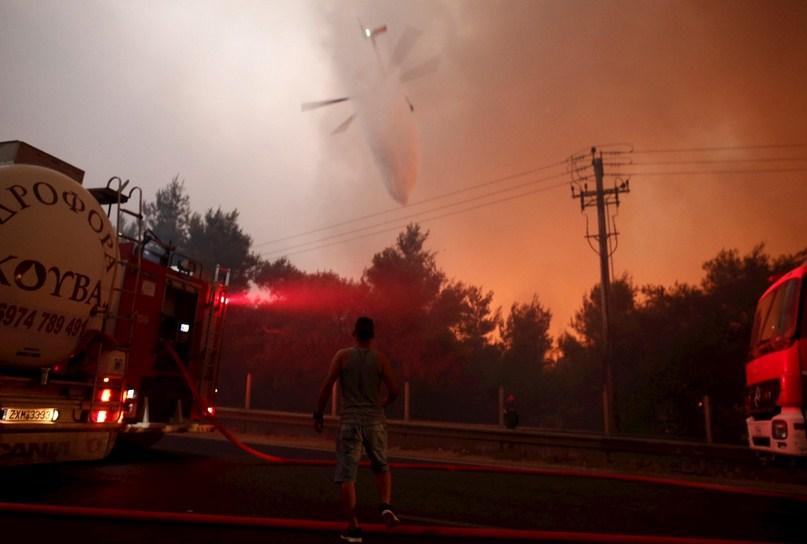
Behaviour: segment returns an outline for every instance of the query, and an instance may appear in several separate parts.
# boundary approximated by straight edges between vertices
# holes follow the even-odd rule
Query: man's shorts
[[[377,474],[387,472],[389,469],[386,457],[387,441],[386,429],[383,423],[364,424],[356,422],[341,422],[336,444],[337,461],[334,482],[339,483],[346,481],[355,481],[359,462],[363,446],[371,465],[372,471]]]

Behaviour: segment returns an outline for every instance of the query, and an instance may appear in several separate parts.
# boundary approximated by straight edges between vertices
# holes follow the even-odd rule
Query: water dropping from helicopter
[[[418,178],[420,167],[420,146],[418,132],[414,117],[415,107],[404,91],[404,83],[432,72],[436,69],[438,61],[437,57],[407,70],[401,69],[407,56],[417,42],[418,32],[410,28],[404,32],[390,56],[388,66],[382,61],[377,42],[378,37],[387,32],[387,25],[372,28],[366,27],[359,22],[362,35],[371,42],[377,58],[377,69],[366,77],[363,87],[352,96],[312,102],[303,102],[301,110],[307,111],[348,101],[353,107],[353,111],[333,129],[332,134],[338,134],[347,130],[355,123],[361,131],[389,194],[396,202],[405,205],[413,191]]]

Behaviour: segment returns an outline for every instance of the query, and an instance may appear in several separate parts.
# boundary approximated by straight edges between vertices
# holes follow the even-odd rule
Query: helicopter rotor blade
[[[305,102],[301,103],[301,111],[308,111],[319,108],[347,101],[351,98],[348,97],[339,98],[321,101]]]
[[[432,73],[436,71],[440,63],[440,56],[436,56],[402,73],[400,79],[401,83],[405,83]]]
[[[331,133],[333,135],[343,132],[348,129],[352,122],[356,118],[356,113],[352,114],[344,121],[334,129]]]

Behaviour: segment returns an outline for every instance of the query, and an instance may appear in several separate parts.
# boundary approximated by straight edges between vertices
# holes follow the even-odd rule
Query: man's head
[[[368,342],[374,338],[374,323],[372,319],[365,316],[357,318],[354,329],[353,335],[356,340],[360,342]]]

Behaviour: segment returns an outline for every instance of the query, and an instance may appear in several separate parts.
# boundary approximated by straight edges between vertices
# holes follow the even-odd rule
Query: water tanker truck
[[[226,305],[225,281],[203,273],[200,266],[143,230],[141,190],[113,177],[105,187],[89,190],[82,186],[84,171],[20,141],[0,142],[0,465],[102,459],[119,439],[136,438],[148,444],[167,432],[199,429],[205,412],[214,408],[193,406],[190,388],[199,389],[205,399],[214,399],[220,348],[220,328]],[[174,353],[192,376],[193,384],[183,380]],[[117,232],[125,224],[129,225],[128,236]]]

